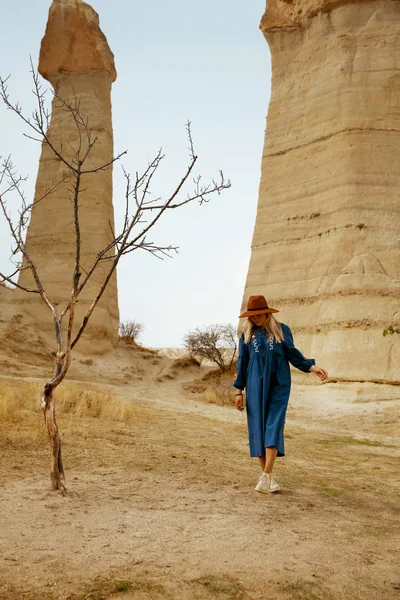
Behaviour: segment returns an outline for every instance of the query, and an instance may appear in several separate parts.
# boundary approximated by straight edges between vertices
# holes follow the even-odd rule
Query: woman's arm
[[[235,379],[233,383],[234,387],[241,391],[246,387],[247,377],[247,369],[249,361],[249,345],[244,342],[244,335],[242,334],[239,344],[239,354],[237,366],[237,371]]]
[[[244,335],[242,334],[239,344],[239,354],[237,366],[237,371],[233,385],[237,390],[235,401],[235,406],[241,413],[244,409],[243,402],[243,396],[242,392],[245,387],[247,382],[247,371],[249,360],[249,349],[248,345],[244,341]]]
[[[315,366],[315,359],[306,359],[300,351],[295,347],[292,334],[290,329],[286,326],[282,326],[284,337],[283,343],[286,353],[287,358],[292,365],[296,368],[304,372],[310,372],[312,367]]]

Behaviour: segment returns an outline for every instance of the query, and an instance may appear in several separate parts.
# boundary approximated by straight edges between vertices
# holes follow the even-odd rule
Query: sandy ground
[[[245,417],[230,407],[209,404],[183,390],[182,383],[196,376],[191,370],[165,379],[169,364],[149,357],[150,371],[136,367],[137,380],[115,375],[114,385],[107,388],[129,400],[135,406],[135,422],[131,424],[73,417],[59,418],[64,447],[64,458],[70,495],[65,498],[49,490],[49,448],[46,440],[23,450],[8,436],[1,438],[0,479],[0,599],[9,600],[192,599],[214,599],[391,600],[400,598],[400,496],[398,419],[400,404],[400,388],[350,384],[303,385],[302,380],[293,388],[286,432],[287,457],[278,460],[276,474],[283,488],[282,494],[261,495],[253,491],[260,469],[249,457]],[[103,370],[102,390],[109,373]]]

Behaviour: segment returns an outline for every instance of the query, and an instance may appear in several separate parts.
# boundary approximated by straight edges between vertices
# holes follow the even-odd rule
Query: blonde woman
[[[284,456],[284,428],[286,412],[290,393],[291,381],[289,362],[295,367],[304,372],[312,372],[322,380],[326,379],[328,375],[326,370],[316,366],[314,359],[307,359],[295,348],[292,335],[288,326],[280,323],[272,314],[280,311],[269,307],[264,296],[250,296],[246,310],[239,318],[247,318],[240,342],[237,375],[233,384],[237,391],[235,405],[238,410],[243,411],[243,390],[246,389],[246,406],[250,451],[251,457],[258,457],[263,471],[254,490],[262,493],[279,492],[281,488],[272,475],[273,468],[276,457]]]

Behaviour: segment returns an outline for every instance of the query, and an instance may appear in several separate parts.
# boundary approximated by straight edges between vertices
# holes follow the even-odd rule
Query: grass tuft
[[[188,356],[184,356],[182,357],[174,360],[172,364],[173,368],[177,368],[186,369],[192,367],[200,367],[200,362],[196,359],[192,357]]]
[[[211,574],[209,575],[205,575],[199,578],[192,580],[192,583],[200,585],[206,590],[211,597],[221,600],[245,600],[246,594],[242,585],[234,578],[227,576],[216,576]]]
[[[110,600],[116,597],[115,594],[123,594],[129,592],[133,593],[134,598],[139,598],[143,600],[158,600],[171,598],[164,586],[149,579],[139,577],[132,580],[120,580],[112,578],[108,579],[104,578],[97,578],[84,595],[79,597],[79,600]]]
[[[126,592],[132,589],[132,582],[124,580],[117,580],[115,583],[115,591],[118,592]]]
[[[285,597],[291,600],[332,600],[333,598],[330,592],[326,588],[322,589],[316,582],[315,584],[305,581],[298,580],[296,583],[285,583],[279,587],[285,593]]]
[[[313,490],[320,493],[335,497],[343,495],[345,492],[344,490],[323,486],[313,486]]]
[[[395,447],[395,446],[381,442],[372,440],[355,438],[351,436],[343,436],[334,438],[315,440],[320,444],[340,444],[345,445],[343,444],[354,445],[361,445],[373,447],[386,447],[391,448]]]

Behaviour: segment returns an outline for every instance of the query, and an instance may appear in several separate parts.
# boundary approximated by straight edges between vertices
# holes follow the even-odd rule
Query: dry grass
[[[202,394],[206,391],[207,387],[207,384],[200,380],[195,380],[188,383],[183,384],[182,387],[183,390],[191,394]]]
[[[172,364],[173,369],[174,368],[179,368],[186,369],[192,367],[200,367],[200,362],[196,359],[192,357],[188,356],[184,356],[182,357],[174,360]]]
[[[61,414],[67,414],[82,417],[90,417],[110,421],[132,422],[135,417],[136,411],[134,406],[120,397],[109,393],[105,393],[97,391],[89,391],[78,388],[76,385],[69,385],[59,391],[57,395],[57,404]]]
[[[155,582],[145,578],[138,578],[134,580],[120,579],[111,579],[99,578],[90,586],[88,591],[83,596],[79,594],[75,600],[107,600],[112,598],[133,597],[139,597],[148,600],[157,600],[161,598],[170,598],[163,586]]]
[[[358,438],[351,436],[339,436],[334,438],[317,440],[319,444],[338,444],[342,445],[346,444],[353,445],[358,445],[376,447],[382,447],[391,448],[396,447],[392,444],[386,444],[380,441]]]
[[[18,383],[12,382],[0,384],[0,446],[8,444],[16,448],[21,447],[40,447],[47,439],[46,431],[44,426],[40,402],[43,385],[37,382],[22,381]],[[138,410],[132,403],[126,401],[122,398],[109,393],[83,389],[76,384],[64,384],[55,393],[56,412],[58,417],[83,418],[94,419],[100,421],[131,423],[136,419]]]
[[[234,405],[235,401],[235,390],[232,386],[232,379],[231,375],[224,375],[217,379],[211,380],[204,393],[204,397],[207,402],[216,404],[221,405]]]
[[[308,581],[298,580],[293,583],[285,583],[281,586],[281,590],[285,593],[286,597],[291,600],[332,600],[333,596],[326,588],[321,586],[318,581],[312,583]]]
[[[145,575],[127,578],[103,577],[98,577],[80,593],[68,594],[68,600],[115,600],[119,599],[134,600],[174,600],[178,598],[194,600],[245,600],[249,598],[244,588],[235,578],[225,574],[221,575],[208,574],[198,578],[173,581],[160,581]],[[40,600],[53,600],[55,596],[50,593],[40,596]],[[23,597],[29,600],[38,600],[38,595],[34,594]],[[17,596],[17,592],[9,597],[14,600]]]
[[[201,379],[203,381],[208,382],[206,381],[216,380],[220,379],[222,377],[222,373],[220,369],[218,367],[217,369],[213,369],[207,372]]]
[[[131,403],[125,401],[120,397],[107,393],[82,389],[74,384],[62,385],[55,393],[56,405],[58,414],[66,414],[81,417],[89,417],[114,421],[131,422],[134,418],[135,410]],[[40,412],[40,401],[43,385],[33,382],[23,382],[16,384],[0,384],[0,427],[7,427],[19,423],[25,422],[29,412]]]
[[[184,390],[194,394],[201,394],[200,400],[219,405],[234,405],[235,401],[235,390],[232,385],[234,376],[232,372],[221,373],[220,369],[213,369],[205,374],[201,379],[188,383],[183,386]]]

